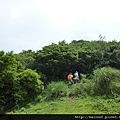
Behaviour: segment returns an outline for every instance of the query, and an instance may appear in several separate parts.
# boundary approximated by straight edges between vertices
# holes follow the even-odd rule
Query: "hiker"
[[[70,74],[68,74],[67,78],[69,82],[68,84],[70,87],[70,85],[74,84],[74,81],[72,80],[73,76],[71,72]]]
[[[75,84],[76,83],[80,80],[79,79],[78,71],[76,71],[73,76],[73,80]]]

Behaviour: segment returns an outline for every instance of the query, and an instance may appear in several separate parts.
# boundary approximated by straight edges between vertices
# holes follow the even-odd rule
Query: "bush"
[[[77,97],[81,96],[92,95],[94,94],[94,88],[93,90],[94,86],[94,82],[92,82],[92,81],[87,79],[84,77],[83,77],[80,83],[74,84],[69,88],[68,92],[68,96],[71,97],[76,97],[79,96]]]
[[[63,97],[66,96],[67,92],[67,88],[68,88],[67,84],[63,83],[65,82],[60,81],[58,82],[52,82],[48,84],[46,90],[45,88],[44,95],[46,100],[51,100],[57,98]]]
[[[100,95],[104,95],[104,94],[108,95],[112,95],[114,91],[115,92],[118,92],[114,89],[116,89],[116,85],[115,84],[113,85],[114,82],[120,81],[120,71],[114,68],[106,67],[102,68],[99,68],[95,70],[94,69],[94,74],[93,78],[95,82],[95,84],[94,88],[95,94]]]
[[[82,78],[80,86],[81,91],[87,94],[88,95],[93,95],[94,93],[94,81],[92,79],[88,79],[87,76],[87,75],[82,74]]]
[[[15,85],[17,86],[14,88],[13,94],[16,99],[18,102],[18,103],[22,104],[20,103],[24,103],[24,104],[31,101],[36,98],[40,93],[41,95],[44,88],[43,83],[40,79],[40,76],[34,71],[30,69],[27,69],[23,71],[18,75],[18,80],[15,82],[19,83]]]
[[[17,76],[19,71],[20,73],[23,69],[23,68],[22,64],[18,61],[17,62],[12,52],[4,53],[4,51],[1,51],[0,54],[0,115],[1,113],[3,114],[7,112],[8,111],[9,111],[15,106],[16,102],[16,97],[13,95],[18,93],[18,92],[17,90],[15,94],[14,89],[17,85]]]
[[[78,84],[74,84],[68,89],[67,94],[68,97],[76,97],[80,95],[81,93],[82,95],[82,92],[80,88],[80,83],[76,83]]]
[[[111,89],[113,94],[120,95],[120,81],[118,82],[112,82]]]
[[[88,95],[93,95],[94,93],[94,82],[93,82],[89,80],[89,81],[83,84],[81,84],[81,91],[82,91]]]

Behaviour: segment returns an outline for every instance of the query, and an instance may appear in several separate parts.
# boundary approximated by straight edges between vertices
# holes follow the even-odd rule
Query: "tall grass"
[[[87,79],[86,76],[87,75],[81,74],[82,78],[80,82],[81,83],[74,84],[70,87],[67,93],[68,96],[71,97],[86,97],[87,95],[91,95],[90,96],[94,94],[94,82],[90,80]]]
[[[108,67],[103,67],[105,68],[99,68],[93,71],[93,79],[87,79],[86,75],[82,74],[82,78],[80,82],[75,84],[74,84],[68,88],[68,84],[63,81],[53,82],[49,83],[43,93],[44,93],[43,99],[44,98],[46,100],[52,100],[57,98],[66,97],[86,97],[87,95],[91,96],[102,95],[111,95],[120,94],[120,71],[116,69]],[[41,100],[41,95],[40,98]]]
[[[82,94],[82,92],[80,88],[80,84],[78,83],[76,84],[74,84],[68,89],[67,94],[68,97],[77,97]]]
[[[63,81],[53,82],[49,83],[44,90],[43,95],[40,94],[33,103],[27,107],[23,108],[16,112],[25,113],[29,111],[29,113],[75,113],[120,113],[120,103],[119,105],[120,99],[120,70],[108,67],[103,67],[105,68],[99,68],[93,71],[93,75],[92,79],[89,79],[85,76],[87,75],[81,74],[82,78],[80,82],[72,85],[73,86],[68,87],[68,84]],[[114,97],[108,99],[108,96],[106,95],[113,95],[118,96],[113,98]],[[98,95],[102,95],[103,96],[98,96]],[[71,99],[74,98],[76,99]],[[72,109],[71,107],[72,105]]]
[[[120,93],[120,70],[118,70],[113,68],[107,67],[103,67],[105,68],[99,68],[93,71],[93,78],[91,79],[87,79],[86,75],[82,74],[82,78],[80,82],[75,84],[74,84],[68,88],[68,84],[63,81],[53,82],[49,83],[44,91],[44,96],[45,100],[52,100],[57,98],[66,97],[86,97],[87,95],[91,96],[102,95],[119,95]]]
[[[49,83],[47,87],[44,92],[45,99],[47,100],[51,100],[57,98],[58,98],[66,96],[67,92],[68,86],[65,82],[60,81],[58,82],[53,82]]]
[[[113,86],[113,83],[118,83],[116,82],[120,83],[120,70],[118,70],[114,68],[109,67],[105,67],[103,68],[99,68],[95,70],[94,71],[93,79],[94,79],[95,84],[94,88],[95,94],[100,95],[105,95],[103,94],[110,95],[114,94],[114,92],[118,92],[116,89],[116,87],[118,85],[114,84]],[[119,87],[117,87],[118,88],[120,89],[120,85]]]

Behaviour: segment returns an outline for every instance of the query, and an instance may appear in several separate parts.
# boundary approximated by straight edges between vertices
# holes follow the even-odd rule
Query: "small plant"
[[[35,100],[35,102],[41,102],[42,100],[42,95],[38,95]]]

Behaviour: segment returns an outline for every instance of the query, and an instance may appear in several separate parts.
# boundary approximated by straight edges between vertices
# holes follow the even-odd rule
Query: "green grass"
[[[65,97],[58,99],[52,100],[54,101],[48,101],[34,104],[30,104],[26,107],[24,109],[24,107],[18,110],[15,110],[8,113],[9,114],[120,114],[120,97],[114,98],[115,99],[111,98],[107,99],[100,96],[96,97],[90,97],[88,96],[83,98],[79,97],[77,98],[76,96],[75,98],[69,97]]]
[[[115,68],[108,67],[104,67],[102,68],[98,68],[92,72],[94,73],[93,78],[95,83],[94,87],[95,87],[94,91],[96,95],[105,95],[103,94],[109,95],[113,95],[115,93],[119,95],[120,92],[119,91],[120,87],[118,86],[115,86],[120,83],[120,70],[115,69]],[[117,83],[116,85],[114,84],[113,86],[113,83]],[[116,90],[116,87],[117,87],[118,90]]]
[[[29,103],[27,106],[17,109],[15,109],[8,113],[9,114],[120,114],[120,71],[117,70],[112,68],[106,67],[107,68],[102,68],[94,70],[93,78],[89,80],[90,79],[87,79],[85,75],[82,75],[82,79],[79,83],[71,85],[73,86],[68,87],[68,86],[69,85],[62,81],[49,83],[43,93],[44,94],[39,95],[33,103]]]

